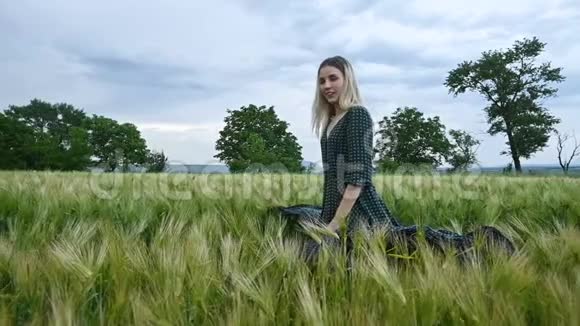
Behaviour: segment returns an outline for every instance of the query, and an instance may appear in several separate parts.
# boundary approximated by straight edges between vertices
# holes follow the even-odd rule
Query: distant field
[[[375,176],[374,182],[386,202],[403,223],[444,227],[459,232],[468,232],[475,225],[493,225],[510,237],[520,250],[514,258],[499,256],[486,264],[460,267],[452,257],[435,257],[425,247],[412,257],[401,257],[401,264],[388,263],[375,238],[357,246],[353,273],[349,277],[344,266],[344,255],[339,252],[325,251],[321,264],[311,273],[298,256],[299,238],[285,236],[284,222],[266,211],[274,205],[320,204],[322,199],[322,177],[318,175],[254,175],[130,174],[0,172],[0,325],[71,325],[300,324],[409,325],[580,325],[580,179],[555,176],[534,176],[512,177],[482,175],[460,176]]]

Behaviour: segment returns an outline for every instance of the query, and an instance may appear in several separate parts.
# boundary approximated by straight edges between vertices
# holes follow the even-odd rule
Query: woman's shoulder
[[[349,108],[349,115],[358,118],[362,118],[371,119],[371,116],[368,110],[365,106],[361,105],[354,105]]]
[[[358,114],[369,114],[369,112],[366,106],[362,105],[353,105],[349,107],[349,112],[352,112]]]
[[[359,104],[357,105],[353,105],[349,107],[349,110],[352,111],[368,111],[368,109],[363,105]]]

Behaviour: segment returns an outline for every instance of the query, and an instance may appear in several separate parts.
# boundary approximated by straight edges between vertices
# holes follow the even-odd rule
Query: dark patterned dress
[[[347,218],[349,234],[359,226],[373,227],[382,224],[389,224],[394,227],[399,225],[377,192],[372,182],[373,168],[372,164],[373,154],[373,121],[367,109],[361,106],[357,106],[350,109],[336,124],[327,136],[328,125],[324,130],[320,140],[324,173],[324,189],[321,219],[326,225],[332,220],[341,201],[347,185],[351,184],[363,187],[359,196]]]

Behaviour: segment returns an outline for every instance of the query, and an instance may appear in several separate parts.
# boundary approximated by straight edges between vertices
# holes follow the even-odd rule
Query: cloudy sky
[[[477,59],[482,51],[509,47],[518,39],[536,36],[548,45],[542,59],[564,68],[565,82],[559,85],[558,97],[547,101],[544,105],[563,120],[558,129],[580,133],[580,62],[572,58],[580,56],[580,3],[571,0],[461,1],[380,1],[306,0],[284,1],[230,0],[195,1],[186,0],[142,1],[135,0],[86,2],[57,0],[47,1],[0,1],[0,108],[26,104],[33,98],[73,104],[91,114],[99,114],[137,125],[151,148],[165,151],[173,163],[215,164],[215,144],[227,110],[250,104],[274,106],[280,118],[288,121],[303,150],[303,159],[316,162],[321,158],[319,144],[310,129],[310,113],[318,63],[325,58],[339,53],[351,60],[355,67],[365,102],[376,122],[400,106],[416,106],[428,116],[439,115],[448,128],[461,128],[469,131],[482,141],[478,156],[483,165],[505,165],[510,160],[498,153],[505,148],[502,136],[488,136],[483,109],[485,102],[475,93],[454,98],[443,85],[446,73],[463,60]],[[553,140],[550,146],[523,164],[557,163]]]

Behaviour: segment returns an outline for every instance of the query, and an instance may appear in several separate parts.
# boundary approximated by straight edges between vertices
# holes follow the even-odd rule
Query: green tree
[[[124,123],[119,126],[116,135],[116,148],[120,150],[121,158],[121,164],[123,171],[127,171],[130,165],[142,165],[146,163],[149,152],[147,148],[146,141],[141,137],[141,133],[135,125],[131,123]]]
[[[117,132],[118,124],[115,120],[102,116],[93,115],[90,125],[90,143],[93,150],[93,155],[96,164],[103,165],[105,166],[107,171],[112,171],[116,169],[119,163],[116,147],[115,135]]]
[[[148,165],[147,172],[157,173],[158,172],[162,172],[166,169],[168,159],[166,155],[165,155],[163,151],[159,152],[155,151],[151,151],[148,155]]]
[[[385,117],[379,123],[378,137],[376,141],[375,151],[379,155],[378,162],[379,170],[386,171],[391,171],[396,169],[402,165],[428,165],[434,168],[440,165],[447,157],[451,148],[451,145],[445,134],[445,127],[440,121],[439,116],[425,118],[423,113],[416,108],[412,107],[397,108],[391,117]]]
[[[28,169],[29,155],[30,155],[28,147],[34,140],[33,130],[22,122],[16,121],[7,117],[2,113],[0,113],[0,169],[8,169],[12,170],[17,169]]]
[[[476,154],[478,145],[480,145],[480,141],[476,139],[466,131],[451,129],[449,133],[452,139],[452,148],[449,156],[448,161],[452,166],[454,171],[465,170],[469,168],[472,165],[477,163],[477,159]]]
[[[100,165],[104,165],[107,171],[114,171],[119,168],[126,172],[131,164],[139,165],[147,162],[148,151],[145,140],[141,136],[139,131],[134,124],[128,123],[119,124],[117,121],[106,117],[94,115],[90,123],[90,142],[96,163]]]
[[[242,172],[254,167],[262,165],[267,168],[278,167],[290,172],[303,172],[301,148],[295,136],[287,131],[288,123],[279,119],[272,106],[268,108],[264,106],[257,107],[256,105],[242,106],[239,110],[227,110],[228,115],[225,119],[226,125],[220,132],[220,136],[216,143],[216,149],[218,153],[214,156],[227,164],[231,172]]]
[[[107,170],[114,170],[120,167],[127,170],[131,164],[146,164],[149,152],[145,142],[136,126],[130,123],[119,124],[114,120],[101,116],[88,117],[84,111],[66,103],[51,104],[34,98],[29,104],[21,106],[12,105],[0,115],[0,168],[6,169],[55,170],[84,170],[95,161],[106,166]]]
[[[508,149],[501,152],[502,155],[510,155],[517,173],[521,173],[521,167],[520,158],[530,158],[532,154],[546,146],[554,127],[560,120],[551,115],[546,109],[541,106],[540,99],[555,96],[557,89],[548,85],[552,83],[562,82],[564,78],[561,74],[562,68],[552,68],[550,61],[538,65],[535,60],[543,51],[546,44],[535,38],[515,42],[513,47],[504,51],[498,50],[483,52],[481,58],[477,62],[465,61],[459,64],[457,68],[449,72],[444,84],[455,97],[469,90],[480,93],[489,103],[484,110],[487,116],[487,120],[490,125],[488,132],[491,136],[500,133],[506,134]]]
[[[18,160],[25,162],[24,166],[29,169],[81,170],[86,168],[89,162],[90,148],[86,142],[87,138],[84,132],[87,122],[87,117],[84,111],[65,103],[51,104],[34,98],[29,104],[22,106],[11,106],[4,111],[5,119],[18,126],[27,136],[19,139],[26,139],[26,142],[19,144],[18,155]]]

